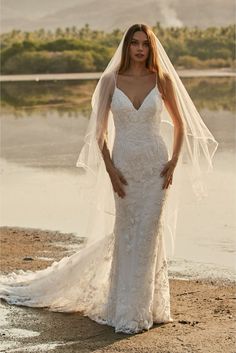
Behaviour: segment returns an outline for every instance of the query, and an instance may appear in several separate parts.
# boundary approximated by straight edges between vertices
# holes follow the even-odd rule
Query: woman
[[[113,57],[96,86],[92,99],[92,111],[84,141],[76,166],[81,167],[84,173],[79,175],[80,195],[84,205],[78,212],[84,225],[80,233],[86,237],[85,247],[77,253],[58,262],[44,270],[10,275],[1,278],[0,297],[13,304],[48,308],[54,311],[81,312],[99,323],[113,326],[116,332],[137,333],[150,329],[154,323],[166,323],[173,322],[170,312],[170,302],[167,261],[164,236],[174,224],[173,218],[167,216],[175,214],[176,208],[175,200],[176,192],[183,182],[185,173],[175,175],[176,184],[173,180],[174,171],[177,172],[177,164],[183,166],[181,149],[185,154],[185,163],[190,161],[189,168],[193,188],[199,194],[202,171],[200,164],[199,151],[203,151],[204,160],[210,167],[212,158],[217,147],[217,143],[201,119],[162,47],[150,27],[144,24],[135,24],[126,31]],[[173,140],[169,140],[170,130],[165,139],[161,136],[161,125],[162,121],[175,128],[171,133]],[[172,193],[167,194],[172,184]],[[169,160],[170,150],[172,154]]]
[[[160,227],[162,210],[165,197],[165,189],[172,183],[173,173],[177,163],[183,139],[183,123],[178,108],[170,78],[161,72],[153,54],[155,50],[154,45],[150,39],[149,30],[145,25],[135,25],[130,28],[125,37],[120,67],[114,78],[114,87],[112,83],[112,78],[105,76],[102,82],[101,92],[111,86],[111,91],[105,93],[111,98],[107,100],[107,111],[102,112],[108,117],[108,110],[112,110],[116,134],[113,147],[112,160],[104,137],[105,125],[97,134],[99,145],[102,151],[106,168],[111,180],[116,197],[115,245],[111,279],[110,318],[115,318],[113,323],[117,331],[130,332],[150,328],[154,322],[173,322],[170,313],[168,277],[165,250]],[[162,108],[162,99],[170,112],[175,126],[175,141],[172,157],[168,162],[167,148],[159,132],[160,124],[160,112]]]

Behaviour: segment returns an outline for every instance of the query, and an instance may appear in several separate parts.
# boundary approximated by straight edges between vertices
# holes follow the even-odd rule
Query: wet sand
[[[146,353],[236,353],[236,347],[236,292],[234,283],[199,280],[188,280],[170,279],[171,303],[171,311],[174,323],[154,325],[149,331],[135,335],[128,335],[114,332],[114,328],[104,325],[100,325],[78,313],[54,313],[44,309],[19,307],[7,304],[1,300],[0,312],[2,317],[0,325],[1,339],[0,352],[62,352],[67,353],[72,352],[81,353],[94,352],[98,353],[103,352],[113,353],[118,352],[127,353],[131,352]],[[18,269],[31,270],[43,269],[48,266],[54,261],[72,253],[80,246],[80,240],[72,234],[63,234],[59,232],[15,227],[0,227],[1,249],[1,273],[7,273]]]

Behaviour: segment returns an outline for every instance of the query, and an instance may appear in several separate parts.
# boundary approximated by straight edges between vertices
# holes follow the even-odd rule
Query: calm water
[[[78,169],[75,165],[82,143],[89,115],[91,95],[96,84],[96,80],[78,80],[74,81],[22,82],[2,82],[1,106],[1,225],[32,227],[78,233],[80,218],[77,211],[79,206],[78,189]],[[219,146],[214,159],[215,173],[208,181],[209,197],[198,207],[190,200],[184,206],[184,217],[178,220],[178,225],[175,255],[170,261],[169,268],[171,277],[187,278],[206,277],[235,280],[235,260],[236,244],[234,238],[236,226],[236,197],[234,177],[236,168],[235,153],[236,148],[235,109],[235,78],[200,78],[182,79],[204,121],[219,143]]]

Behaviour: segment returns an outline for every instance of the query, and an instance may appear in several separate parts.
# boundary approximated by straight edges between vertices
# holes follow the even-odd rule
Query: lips
[[[145,56],[143,55],[145,54],[137,54],[134,56],[140,57],[140,58]]]

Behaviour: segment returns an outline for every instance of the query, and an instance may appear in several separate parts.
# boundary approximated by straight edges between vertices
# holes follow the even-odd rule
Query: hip
[[[162,169],[169,158],[168,151],[166,144],[161,135],[158,138],[152,139],[149,141],[135,141],[135,143],[128,141],[123,141],[122,143],[119,141],[115,141],[112,152],[112,158],[114,165],[127,175],[136,175],[137,179],[143,179],[139,177],[147,176],[153,174],[153,170],[158,174]]]

